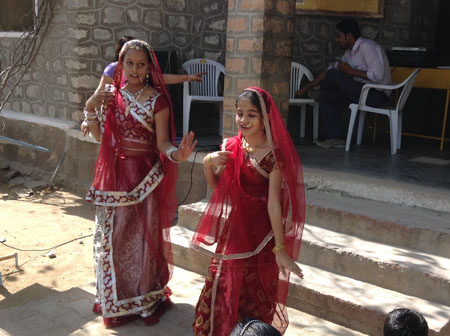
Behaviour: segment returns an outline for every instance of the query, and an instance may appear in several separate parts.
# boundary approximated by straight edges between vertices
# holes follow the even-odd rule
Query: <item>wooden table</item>
[[[428,68],[422,68],[414,84],[414,87],[419,88],[426,88],[446,90],[446,100],[442,128],[441,137],[440,137],[409,133],[403,133],[401,134],[436,140],[440,140],[440,149],[442,152],[445,141],[450,141],[450,139],[445,138],[445,134],[448,112],[450,93],[450,69]],[[392,79],[393,83],[400,83],[410,75],[415,68],[401,67],[391,67]]]

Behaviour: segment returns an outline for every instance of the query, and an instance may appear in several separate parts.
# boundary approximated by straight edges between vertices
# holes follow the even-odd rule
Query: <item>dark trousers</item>
[[[358,103],[362,87],[365,83],[356,81],[350,76],[336,69],[330,69],[326,74],[321,84],[321,92],[319,100],[319,114],[325,129],[327,139],[344,139],[346,128],[343,127],[339,114],[336,108],[342,106],[347,106],[351,103]],[[388,97],[385,92],[373,89],[371,89],[368,95],[366,104],[373,107],[379,107],[387,101]]]

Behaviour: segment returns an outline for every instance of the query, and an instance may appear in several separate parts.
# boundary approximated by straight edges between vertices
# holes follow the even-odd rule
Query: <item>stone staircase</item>
[[[386,314],[397,306],[415,309],[424,315],[430,328],[430,335],[450,336],[450,191],[431,189],[379,179],[358,177],[346,174],[305,168],[307,213],[299,264],[305,276],[303,281],[292,275],[288,303],[290,307],[368,335],[382,335],[382,328]],[[188,247],[192,234],[207,201],[180,206],[178,221],[172,232],[175,264],[192,271],[205,274],[210,258]]]

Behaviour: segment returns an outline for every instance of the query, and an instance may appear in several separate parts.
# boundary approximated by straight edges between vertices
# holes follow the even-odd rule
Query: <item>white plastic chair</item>
[[[300,88],[303,77],[304,75],[311,82],[314,78],[311,72],[304,66],[300,64],[295,62],[291,62],[291,70],[289,104],[292,105],[301,107],[300,130],[300,136],[302,139],[305,135],[305,127],[306,109],[307,105],[313,106],[313,141],[316,142],[318,137],[319,109],[318,103],[315,99],[311,98],[295,98],[295,92],[299,90]]]
[[[184,82],[183,101],[183,134],[187,134],[189,127],[190,108],[193,101],[212,102],[223,102],[224,97],[218,95],[218,88],[219,78],[221,73],[225,74],[225,68],[221,63],[206,59],[193,59],[185,62],[182,66],[188,75],[203,72],[207,72],[201,77],[203,78],[202,82]],[[219,134],[222,135],[222,111],[223,107],[221,103],[220,107],[219,122]]]
[[[354,103],[349,105],[351,113],[348,130],[345,150],[349,151],[354,125],[358,111],[361,111],[359,119],[357,138],[357,145],[361,144],[363,129],[366,112],[381,114],[388,116],[390,121],[391,154],[394,155],[401,146],[402,126],[402,110],[411,91],[418,74],[421,69],[419,68],[413,71],[402,83],[394,85],[366,84],[362,88],[358,105]],[[370,88],[386,90],[394,90],[402,88],[395,108],[378,108],[367,106],[366,101]]]

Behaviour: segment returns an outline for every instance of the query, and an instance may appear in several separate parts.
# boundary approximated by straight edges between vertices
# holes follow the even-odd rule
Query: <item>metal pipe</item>
[[[50,152],[50,150],[46,148],[40,146],[29,144],[25,142],[20,141],[10,138],[2,136],[0,136],[0,141],[4,142],[21,146],[31,148],[42,151],[46,152]]]

